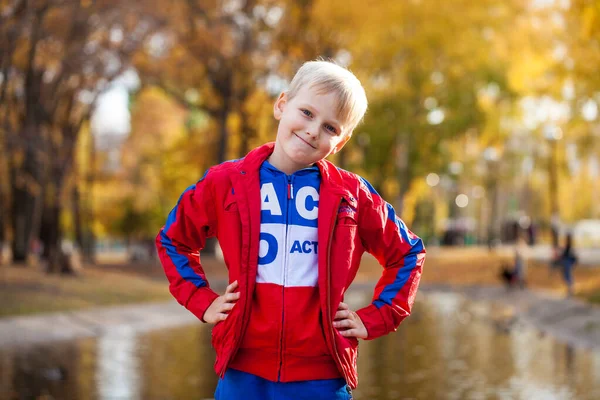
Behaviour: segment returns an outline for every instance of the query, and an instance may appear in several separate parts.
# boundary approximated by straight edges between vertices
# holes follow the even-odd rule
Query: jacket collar
[[[325,189],[330,190],[336,194],[346,197],[351,197],[349,192],[345,187],[343,183],[343,179],[341,174],[337,167],[332,163],[323,159],[316,163],[320,171],[321,177],[321,190]],[[269,142],[250,151],[238,165],[239,168],[242,174],[249,173],[258,173],[261,165],[273,152],[275,144],[274,142]]]

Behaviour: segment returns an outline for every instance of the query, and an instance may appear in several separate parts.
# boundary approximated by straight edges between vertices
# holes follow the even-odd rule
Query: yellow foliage
[[[600,6],[597,4],[590,4],[584,8],[582,15],[581,34],[583,37],[588,39],[592,37],[598,30],[598,26],[600,23]]]
[[[580,219],[594,217],[591,214],[595,209],[597,214],[600,209],[596,206],[600,197],[600,179],[592,177],[585,168],[581,173],[576,176],[562,176],[558,184],[558,198],[560,215],[563,220],[568,223],[573,223]],[[600,218],[600,215],[595,216]]]
[[[548,57],[538,52],[531,49],[522,49],[522,51],[513,55],[513,60],[508,71],[508,77],[510,85],[513,89],[519,92],[524,93],[532,92],[538,89],[540,84],[540,79],[544,78],[549,69],[550,61]]]
[[[173,206],[179,195],[185,188],[199,179],[201,165],[196,159],[203,153],[198,147],[202,134],[195,135],[193,140],[186,136],[185,123],[187,112],[183,110],[160,89],[149,87],[138,94],[132,113],[132,132],[120,150],[121,158],[121,169],[113,172],[104,179],[98,179],[94,186],[94,208],[96,216],[94,227],[95,233],[100,236],[114,233],[113,224],[123,216],[125,203],[130,200],[134,211],[148,216],[158,208],[166,219],[169,209]],[[102,170],[101,160],[96,167]]]
[[[401,218],[409,225],[411,225],[413,221],[415,216],[416,206],[421,194],[420,191],[422,191],[422,186],[418,183],[422,181],[417,180],[413,182],[404,197],[403,210]]]
[[[286,51],[279,73],[291,75],[297,61],[318,54],[329,56],[348,55],[349,66],[365,84],[371,105],[384,104],[377,113],[367,113],[371,149],[380,144],[379,153],[386,161],[374,171],[372,161],[360,149],[349,147],[346,161],[355,165],[354,172],[375,177],[383,195],[391,202],[407,187],[402,218],[411,224],[418,203],[434,196],[435,216],[448,216],[448,203],[427,186],[422,176],[429,167],[443,175],[446,161],[461,161],[466,172],[457,183],[481,184],[488,176],[476,176],[475,169],[485,147],[495,147],[501,156],[512,128],[505,123],[509,118],[519,119],[519,99],[527,95],[551,95],[560,92],[565,81],[557,77],[557,69],[588,76],[589,81],[575,83],[597,89],[597,72],[600,56],[587,42],[570,43],[568,35],[581,29],[586,38],[596,38],[599,24],[598,2],[584,7],[577,27],[564,31],[551,23],[555,9],[536,11],[517,0],[400,1],[316,0],[305,21],[301,4],[285,1],[284,29],[301,31],[306,23],[305,37],[281,42]],[[98,214],[104,232],[109,232],[108,222],[121,216],[120,203],[131,197],[135,211],[144,212],[159,209],[165,214],[185,188],[199,178],[207,167],[217,162],[213,158],[220,131],[214,120],[201,127],[185,128],[189,114],[160,89],[148,87],[136,96],[132,113],[133,131],[122,151],[123,169],[106,181],[98,183]],[[135,64],[149,76],[160,78],[165,87],[172,85],[182,93],[190,87],[199,93],[193,106],[214,110],[223,105],[223,96],[207,77],[210,67],[203,59],[222,59],[225,77],[232,63],[240,60],[239,71],[259,70],[265,65],[248,63],[249,56],[235,58],[235,42],[225,26],[216,23],[214,31],[203,23],[187,24],[189,10],[185,3],[177,3],[171,11],[173,44],[165,60],[144,55],[136,55]],[[274,139],[277,126],[272,114],[273,98],[261,88],[254,87],[254,74],[233,73],[233,105],[226,124],[228,132],[228,158],[238,158],[247,126],[255,134],[247,139],[251,148]],[[559,185],[563,217],[571,221],[594,206],[587,195],[571,201],[567,198],[574,193],[586,193],[593,184],[583,175],[571,178],[562,174]],[[406,182],[399,178],[393,154],[394,138],[405,131],[415,136],[404,149],[414,164],[406,167]],[[562,42],[569,44],[568,55],[574,59],[573,72],[556,61],[551,52]],[[424,103],[432,99],[444,109],[445,122],[435,126],[427,120],[429,109]],[[484,94],[465,96],[489,83],[498,83],[503,98]],[[548,182],[532,177],[532,186],[540,191],[547,191]],[[22,64],[26,58],[28,42],[23,42],[16,55]],[[537,212],[547,216],[549,209],[545,195]],[[248,88],[248,97],[240,100],[235,96]],[[60,50],[48,44],[47,54]],[[579,136],[590,135],[586,124]],[[543,160],[535,167],[544,173]]]

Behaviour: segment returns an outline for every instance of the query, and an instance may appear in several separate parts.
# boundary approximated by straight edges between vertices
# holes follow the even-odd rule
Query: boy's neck
[[[273,153],[268,157],[267,161],[274,167],[288,175],[291,175],[300,170],[311,166],[314,164],[308,165],[298,165],[293,163],[289,160],[285,160],[284,157],[280,157],[280,152],[277,151],[277,146],[275,146]]]

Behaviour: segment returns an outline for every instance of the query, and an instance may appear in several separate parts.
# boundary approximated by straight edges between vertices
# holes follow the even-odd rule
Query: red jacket
[[[321,176],[318,216],[318,287],[326,342],[339,371],[353,389],[357,386],[357,339],[343,337],[331,324],[338,306],[356,274],[364,251],[372,253],[383,267],[383,273],[376,286],[372,304],[357,311],[368,332],[370,340],[396,330],[401,321],[409,315],[415,298],[425,257],[425,250],[421,239],[414,235],[396,215],[392,207],[382,199],[367,181],[356,175],[337,168],[328,161],[322,160],[317,163]],[[158,252],[170,285],[170,291],[177,300],[201,320],[206,309],[218,295],[210,287],[201,266],[199,252],[204,246],[207,237],[216,236],[219,241],[229,273],[229,282],[238,281],[241,297],[226,320],[215,325],[212,332],[212,343],[217,355],[215,370],[221,377],[236,354],[249,320],[251,299],[254,291],[259,256],[260,212],[261,205],[259,168],[273,151],[273,144],[269,143],[252,151],[243,159],[224,163],[209,169],[203,178],[184,192],[156,238]]]

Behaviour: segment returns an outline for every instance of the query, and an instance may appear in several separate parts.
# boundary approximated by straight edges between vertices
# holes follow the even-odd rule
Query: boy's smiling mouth
[[[299,139],[309,146],[314,149],[316,149],[316,147],[315,147],[305,140],[300,137],[299,135],[294,132],[292,133]]]

